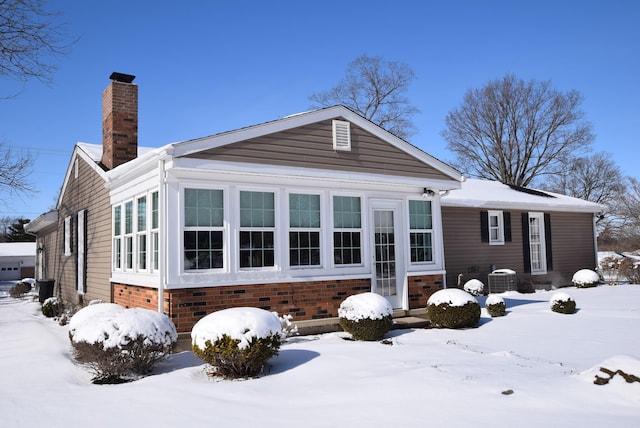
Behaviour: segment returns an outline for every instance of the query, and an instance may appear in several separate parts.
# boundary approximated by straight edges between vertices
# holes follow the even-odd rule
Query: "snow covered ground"
[[[0,427],[128,427],[132,426],[245,427],[380,427],[384,426],[509,427],[560,426],[564,427],[637,426],[640,419],[640,383],[626,383],[618,374],[605,386],[592,383],[602,367],[640,375],[640,285],[620,285],[581,289],[563,288],[577,302],[578,312],[569,316],[552,312],[548,303],[554,291],[525,294],[508,292],[501,295],[507,304],[507,316],[490,319],[484,309],[484,297],[477,297],[483,308],[480,327],[467,330],[394,330],[388,334],[386,343],[344,341],[345,332],[290,338],[271,362],[268,373],[257,379],[238,381],[220,381],[206,378],[203,364],[190,352],[176,353],[158,367],[153,375],[131,383],[116,385],[92,385],[90,373],[71,363],[68,329],[41,315],[38,303],[0,296]]]

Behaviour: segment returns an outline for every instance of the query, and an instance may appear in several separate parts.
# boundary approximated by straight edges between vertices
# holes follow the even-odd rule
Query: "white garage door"
[[[0,281],[13,280],[20,280],[20,266],[19,262],[15,263],[0,263]]]

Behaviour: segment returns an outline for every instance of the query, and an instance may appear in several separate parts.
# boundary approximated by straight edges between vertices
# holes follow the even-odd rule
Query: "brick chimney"
[[[103,132],[103,150],[101,162],[109,170],[127,162],[137,157],[138,135],[138,86],[132,83],[136,76],[113,72],[110,77],[112,81],[103,92],[102,100],[103,106],[102,110]]]

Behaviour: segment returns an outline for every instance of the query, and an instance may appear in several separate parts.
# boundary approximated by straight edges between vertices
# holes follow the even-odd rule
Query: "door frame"
[[[376,270],[375,229],[375,222],[374,211],[393,211],[395,255],[396,295],[392,296],[385,296],[394,309],[407,309],[407,270],[406,255],[407,237],[405,231],[405,206],[404,201],[391,199],[373,199],[369,201],[369,222],[370,226],[369,237],[369,249],[371,256],[371,291],[376,292],[377,277]]]

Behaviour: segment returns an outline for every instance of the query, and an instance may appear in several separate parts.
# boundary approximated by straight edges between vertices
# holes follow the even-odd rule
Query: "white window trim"
[[[228,220],[229,201],[228,197],[229,189],[224,187],[213,187],[186,183],[180,187],[180,208],[179,206],[181,220],[180,245],[181,264],[180,271],[184,274],[199,274],[215,272],[229,272],[229,249],[230,245],[228,237]],[[221,231],[223,242],[223,268],[198,269],[187,269],[184,256],[185,250],[184,231]],[[211,190],[217,190],[222,191],[223,205],[223,225],[211,227],[191,226],[187,227],[185,224],[186,219],[185,212],[185,191],[188,189]],[[238,217],[239,215],[239,206],[238,208]]]
[[[76,286],[78,294],[84,294],[84,289],[86,281],[86,236],[85,232],[86,216],[86,210],[77,211],[77,275],[76,279],[77,283]]]
[[[529,234],[529,247],[530,245],[529,253],[531,268],[531,275],[543,275],[547,273],[546,254],[546,248],[545,225],[544,213],[540,212],[529,212],[528,214],[529,228],[528,226]],[[531,224],[530,220],[534,218],[539,220],[540,234],[540,251],[539,255],[540,259],[539,261],[540,265],[540,269],[534,269],[532,245],[531,234]]]
[[[504,245],[505,241],[504,226],[504,216],[503,211],[499,210],[489,210],[487,220],[488,222],[487,227],[489,235],[489,245]],[[498,233],[498,239],[492,239],[492,233],[491,218],[496,216],[498,225],[492,229],[497,229]]]
[[[365,266],[365,263],[368,259],[368,237],[365,237],[364,230],[367,230],[366,222],[366,216],[364,215],[365,199],[365,195],[358,193],[331,193],[329,207],[330,227],[330,265],[334,268],[344,269]],[[335,231],[350,232],[360,232],[360,248],[361,262],[359,263],[345,264],[339,264],[335,262],[334,254],[335,250],[334,233]],[[360,207],[361,223],[360,228],[336,228],[334,222],[334,196],[351,197],[358,197],[360,200]]]
[[[297,271],[301,270],[318,269],[322,269],[324,264],[326,250],[323,229],[324,222],[326,221],[324,214],[325,196],[322,192],[288,190],[285,197],[286,201],[285,217],[284,219],[287,231],[286,235],[284,252],[286,262],[285,264],[289,269]],[[302,231],[319,232],[320,262],[318,265],[302,265],[292,266],[290,263],[290,249],[289,232],[303,232]],[[290,194],[303,195],[307,195],[318,196],[320,201],[320,228],[312,228],[290,227]]]
[[[64,220],[64,256],[72,256],[72,247],[73,249],[72,242],[72,221],[71,216],[67,216]]]
[[[431,229],[412,229],[411,230],[409,200],[425,201],[424,198],[408,198],[406,202],[406,228],[408,232],[406,248],[407,248],[407,260],[409,265],[416,266],[434,265],[436,262],[435,227],[434,200],[428,198],[426,201],[431,203],[431,212],[432,220]],[[411,233],[414,232],[429,233],[431,237],[432,254],[431,255],[432,259],[428,261],[423,261],[415,262],[411,261]]]
[[[281,222],[280,196],[281,192],[277,189],[273,188],[249,188],[239,187],[234,189],[234,204],[231,208],[235,214],[236,221],[235,225],[237,230],[235,238],[236,244],[234,250],[235,267],[236,272],[240,273],[245,272],[268,272],[281,270],[281,243],[279,243],[281,237],[279,233]],[[241,232],[250,232],[252,231],[273,232],[274,266],[246,267],[240,267],[240,236]],[[240,194],[244,192],[271,193],[274,199],[274,227],[242,227],[240,220],[241,199]]]

